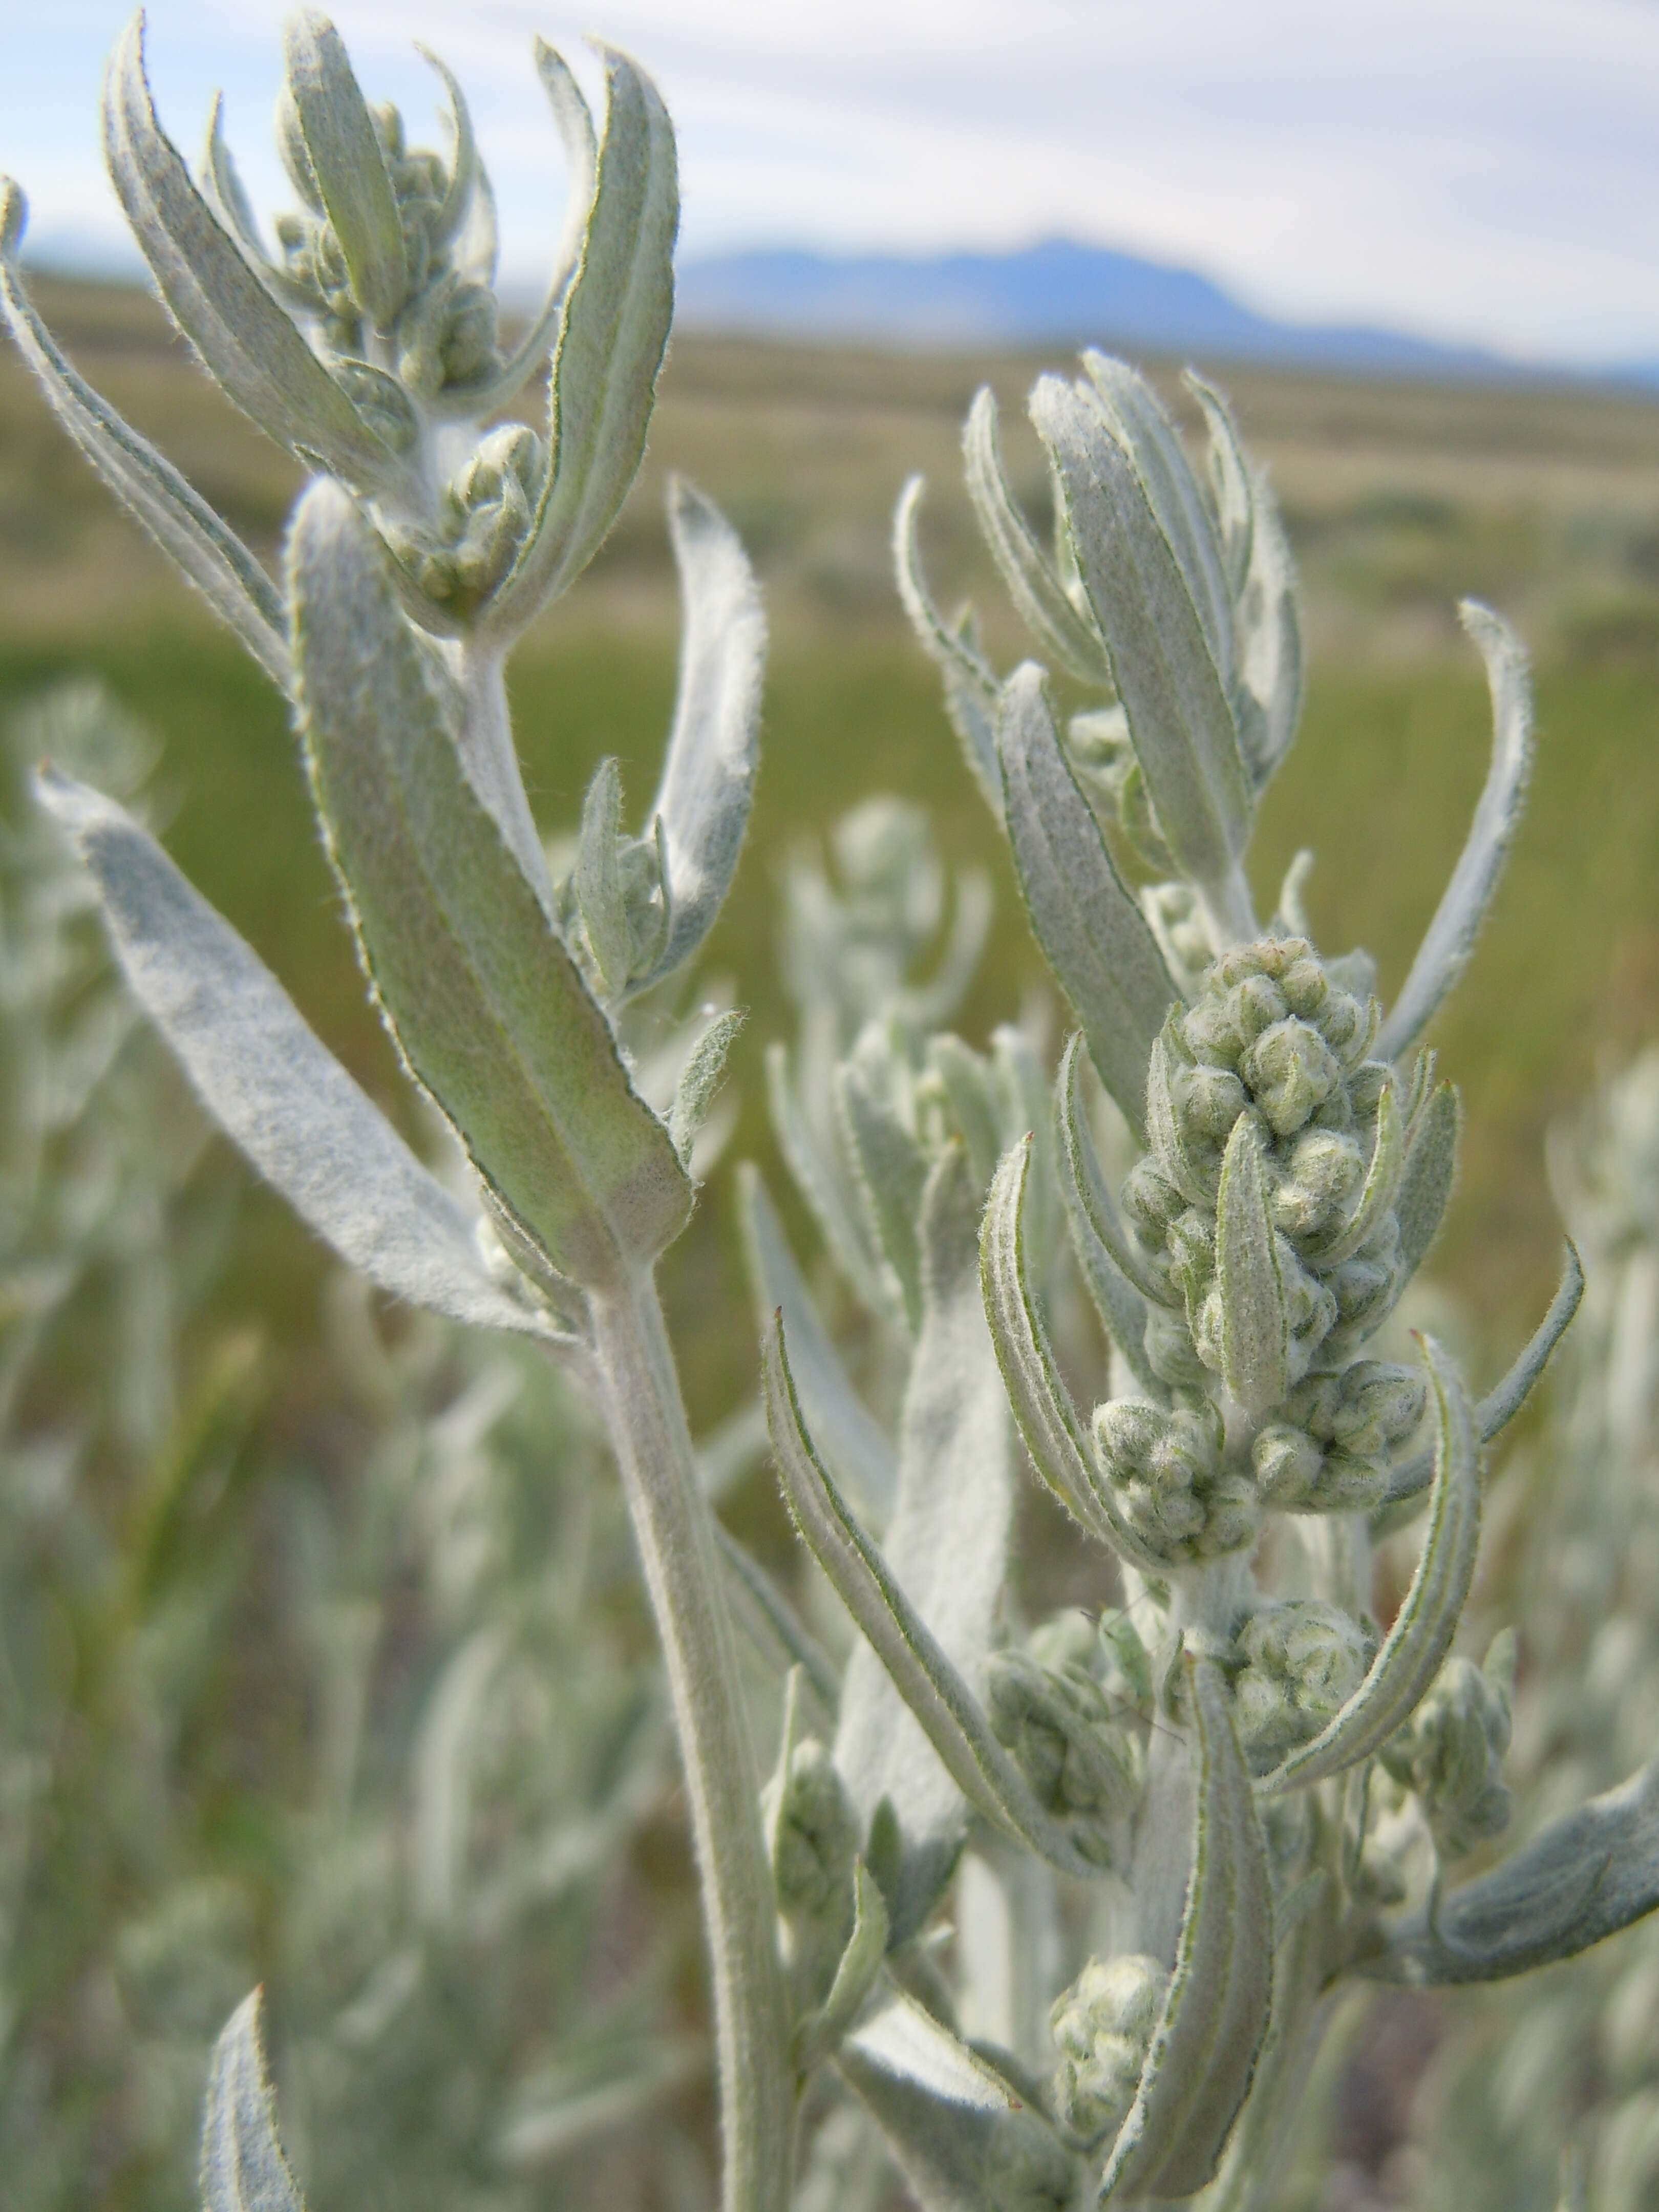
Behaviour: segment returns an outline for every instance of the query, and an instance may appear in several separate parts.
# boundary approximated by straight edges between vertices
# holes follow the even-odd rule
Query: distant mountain
[[[1342,369],[1358,374],[1480,376],[1517,373],[1497,356],[1359,325],[1294,324],[1259,315],[1199,273],[1056,238],[1005,254],[955,253],[930,258],[883,255],[844,258],[788,248],[757,250],[686,262],[678,275],[679,315],[687,325],[754,334],[866,340],[906,348],[1010,346],[1093,342],[1153,354]]]

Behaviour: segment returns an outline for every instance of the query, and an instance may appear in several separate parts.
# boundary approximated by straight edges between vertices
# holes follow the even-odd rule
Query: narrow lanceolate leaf
[[[1216,1662],[1188,1655],[1183,1661],[1194,1723],[1196,1780],[1191,1872],[1171,1980],[1133,2106],[1113,2144],[1102,2179],[1099,2197],[1185,2197],[1206,2185],[1216,2172],[1230,2130],[1248,2092],[1270,2015],[1273,1956],[1272,1888],[1265,1842],[1248,1771],[1233,1728],[1229,1686]]]
[[[1530,686],[1524,649],[1510,627],[1492,610],[1471,599],[1459,608],[1463,624],[1486,659],[1494,725],[1491,764],[1466,846],[1398,999],[1382,1024],[1376,1048],[1379,1057],[1399,1058],[1417,1039],[1463,972],[1519,825],[1532,761],[1533,730]]]
[[[1003,819],[1003,792],[994,732],[998,685],[995,675],[963,631],[945,623],[927,586],[917,542],[916,520],[926,486],[923,478],[915,475],[906,482],[895,514],[893,549],[896,580],[901,600],[922,645],[943,673],[948,713],[962,744],[968,763],[999,822]]]
[[[836,1095],[870,1228],[898,1284],[907,1319],[913,1332],[920,1328],[921,1316],[921,1255],[918,1219],[927,1168],[926,1158],[890,1105],[877,1095],[855,1061],[837,1071]]]
[[[981,1230],[981,1282],[988,1322],[1014,1416],[1037,1474],[1079,1525],[1144,1571],[1158,1576],[1164,1568],[1123,1519],[1099,1473],[1071,1395],[1059,1371],[1027,1279],[1024,1248],[1024,1211],[1031,1150],[1030,1137],[1009,1150],[991,1187]]]
[[[1449,1082],[1435,1087],[1411,1121],[1395,1201],[1403,1277],[1407,1279],[1423,1262],[1439,1229],[1454,1185],[1462,1116],[1459,1093]]]
[[[1333,1265],[1352,1256],[1367,1241],[1397,1200],[1406,1162],[1405,1133],[1394,1084],[1388,1085],[1378,1103],[1375,1142],[1366,1178],[1351,1216],[1336,1234],[1318,1248],[1315,1256],[1323,1264]]]
[[[799,1668],[827,1715],[834,1716],[839,1705],[840,1682],[835,1666],[771,1577],[717,1518],[714,1522],[715,1540],[727,1571],[727,1593],[734,1601],[732,1612],[768,1657],[781,1662],[780,1673]]]
[[[908,1995],[890,1986],[883,2001],[842,2045],[837,2063],[841,2072],[874,2118],[922,2212],[1009,2212],[1012,2207],[1066,2206],[1074,2197],[1076,2161],[1046,2121],[1004,2078]]]
[[[1057,1148],[1063,1182],[1072,1194],[1093,1238],[1103,1246],[1116,1268],[1144,1298],[1168,1304],[1168,1297],[1152,1273],[1145,1252],[1122,1220],[1098,1160],[1083,1096],[1084,1041],[1079,1031],[1070,1038],[1063,1054],[1055,1091],[1055,1121]]]
[[[1073,1035],[1062,1066],[1055,1104],[1058,1176],[1073,1251],[1103,1328],[1124,1357],[1141,1389],[1157,1403],[1168,1402],[1168,1389],[1148,1362],[1144,1346],[1148,1302],[1127,1276],[1097,1226],[1097,1199],[1103,1196],[1115,1219],[1116,1213],[1073,1096],[1073,1072],[1080,1053],[1081,1035]]]
[[[746,1011],[735,1008],[720,1015],[708,1026],[690,1055],[678,1081],[667,1121],[669,1137],[682,1161],[690,1168],[694,1145],[723,1083],[728,1054],[746,1019]]]
[[[1006,1577],[1013,1501],[1013,1443],[1001,1378],[985,1323],[978,1283],[979,1188],[962,1146],[953,1145],[929,1176],[921,1209],[921,1324],[901,1414],[897,1495],[882,1545],[888,1571],[958,1675],[977,1680],[990,1650]],[[885,1798],[896,1819],[903,1850],[896,1895],[890,1895],[896,1942],[917,1931],[948,1878],[964,1827],[963,1797],[872,1645],[860,1642],[849,1656],[835,1757],[866,1825]]]
[[[353,293],[378,330],[388,331],[405,301],[407,272],[398,204],[371,118],[338,32],[315,10],[302,9],[288,22],[285,33],[286,80],[313,172],[346,264]]]
[[[212,1117],[316,1234],[391,1295],[473,1325],[554,1334],[538,1310],[494,1279],[483,1261],[471,1220],[311,1031],[275,978],[140,826],[109,799],[48,769],[40,777],[40,797],[70,833],[94,878],[117,953],[134,994],[163,1034]]]
[[[621,993],[628,982],[634,946],[624,899],[619,850],[622,795],[619,765],[614,758],[606,758],[597,768],[585,795],[572,884],[589,946],[606,989],[614,996]]]
[[[1618,1787],[1553,1823],[1493,1870],[1440,1897],[1435,1913],[1423,1912],[1390,1936],[1382,1953],[1355,1960],[1355,1971],[1372,1978],[1418,1984],[1462,1983],[1508,1978],[1578,1954],[1659,1907],[1659,1760]]]
[[[665,1129],[632,1087],[611,1033],[517,860],[465,775],[439,658],[399,614],[379,550],[346,495],[322,483],[301,503],[290,546],[301,728],[332,858],[348,893],[365,962],[410,1068],[444,1109],[497,1197],[561,1272],[584,1284],[614,1280],[619,1269],[654,1255],[679,1231],[690,1211],[690,1182]]]
[[[865,1236],[862,1224],[843,1198],[841,1186],[806,1117],[792,1079],[787,1048],[775,1041],[766,1048],[766,1067],[769,1118],[781,1153],[835,1261],[870,1312],[902,1316],[888,1279]]]
[[[580,259],[565,301],[550,383],[550,465],[533,524],[514,564],[480,618],[482,633],[508,640],[582,570],[607,535],[641,463],[673,306],[672,252],[678,217],[677,167],[672,127],[654,84],[627,57],[604,47],[608,90],[606,121]]]
[[[893,1446],[860,1399],[811,1297],[758,1170],[746,1162],[738,1168],[739,1200],[747,1263],[763,1333],[781,1310],[790,1350],[791,1368],[807,1426],[823,1449],[838,1482],[852,1489],[861,1504],[885,1518],[895,1496],[897,1477]]]
[[[1039,942],[1075,1012],[1097,1069],[1138,1137],[1142,1131],[1147,1069],[1153,1042],[1177,991],[1140,908],[1122,882],[1060,745],[1041,669],[1028,662],[1014,672],[998,698],[996,740],[1006,795],[1006,816],[1024,902]]]
[[[1109,647],[1114,678],[1164,837],[1186,874],[1201,884],[1224,882],[1245,848],[1252,804],[1231,705],[1188,577],[1124,445],[1092,396],[1054,377],[1044,377],[1032,392],[1031,415],[1060,471],[1081,578],[1097,622]]]
[[[142,15],[135,17],[112,56],[105,88],[104,125],[106,161],[118,195],[167,305],[216,381],[261,428],[299,453],[311,455],[359,489],[395,493],[412,490],[405,466],[364,421],[216,217],[156,119],[144,70]]]
[[[1222,1305],[1223,1375],[1230,1394],[1258,1420],[1283,1398],[1288,1387],[1289,1318],[1288,1304],[1268,1203],[1261,1135],[1253,1117],[1243,1115],[1235,1124],[1224,1158],[1218,1204],[1217,1275]]]
[[[1428,1527],[1416,1573],[1390,1632],[1359,1688],[1317,1737],[1296,1750],[1257,1784],[1268,1795],[1310,1785],[1369,1758],[1410,1717],[1432,1683],[1451,1644],[1472,1582],[1479,1540],[1480,1510],[1480,1440],[1474,1409],[1452,1363],[1432,1339],[1421,1339],[1432,1389],[1438,1433]]]
[[[757,758],[757,739],[766,634],[758,587],[738,537],[715,507],[683,478],[674,479],[669,495],[670,529],[681,580],[684,610],[678,699],[660,787],[653,811],[662,824],[668,872],[671,921],[666,945],[653,974],[665,975],[684,964],[700,947],[727,895],[746,829]]]
[[[870,1996],[884,1959],[890,1939],[890,1920],[880,1889],[860,1859],[854,1867],[854,1925],[823,2005],[800,2022],[796,2033],[795,2057],[799,2070],[805,2075],[833,2052]]]
[[[1232,412],[1225,396],[1192,369],[1187,369],[1182,380],[1204,415],[1208,438],[1208,462],[1211,489],[1229,597],[1236,602],[1242,594],[1249,571],[1255,517],[1252,473]]]
[[[1079,1879],[1098,1880],[1098,1872],[1077,1853],[1062,1828],[1041,1807],[1009,1755],[997,1741],[977,1699],[920,1617],[880,1553],[854,1516],[822,1462],[803,1420],[781,1327],[775,1320],[763,1346],[763,1394],[779,1475],[795,1524],[862,1632],[872,1646],[945,1767],[969,1804],[1002,1835],[1016,1839]]]
[[[284,609],[276,586],[252,554],[171,465],[129,425],[83,380],[56,345],[27,296],[17,261],[27,213],[25,197],[9,179],[0,179],[0,301],[8,326],[58,418],[90,463],[277,684],[286,690],[289,681]]]
[[[1561,1281],[1540,1324],[1498,1384],[1476,1404],[1474,1416],[1477,1432],[1482,1443],[1492,1442],[1519,1413],[1545,1369],[1559,1341],[1575,1316],[1584,1291],[1584,1279],[1577,1249],[1569,1238],[1564,1247]],[[1417,1497],[1431,1480],[1435,1465],[1433,1455],[1425,1453],[1395,1468],[1383,1511]]]
[[[204,2119],[200,2179],[204,2212],[304,2212],[304,2204],[279,2137],[275,2098],[267,2072],[261,2033],[261,1992],[256,1988],[232,2015],[216,2043],[210,2064]]]
[[[1006,480],[1000,447],[995,397],[988,386],[981,388],[971,405],[963,433],[966,483],[983,533],[1011,595],[1034,635],[1071,673],[1096,686],[1110,683],[1103,644],[1067,598],[1057,572],[1017,506]]]

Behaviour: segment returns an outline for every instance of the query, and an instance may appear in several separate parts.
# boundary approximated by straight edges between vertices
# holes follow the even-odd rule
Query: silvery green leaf
[[[671,916],[667,943],[653,975],[665,975],[690,959],[703,941],[728,892],[746,829],[757,759],[757,732],[766,633],[758,587],[738,537],[715,507],[684,479],[676,477],[669,493],[670,530],[681,580],[684,610],[678,698],[660,787],[652,811],[663,825]]]
[[[1006,1577],[1013,1504],[1012,1441],[1000,1376],[987,1331],[978,1285],[979,1188],[961,1144],[954,1144],[931,1171],[921,1206],[921,1323],[901,1412],[896,1499],[882,1544],[887,1570],[954,1670],[968,1681],[977,1680],[990,1649]],[[962,1794],[911,1715],[877,1650],[860,1641],[848,1658],[835,1756],[866,1825],[884,1798],[896,1818],[903,1850],[897,1895],[890,1895],[896,1942],[918,1931],[956,1861],[963,1826]]]
[[[734,1008],[717,1017],[703,1032],[685,1063],[677,1085],[667,1121],[670,1139],[684,1164],[690,1169],[693,1146],[723,1082],[729,1053],[747,1018],[745,1010]]]
[[[1251,798],[1226,684],[1194,595],[1195,585],[1129,452],[1092,394],[1045,376],[1032,392],[1031,418],[1059,465],[1082,580],[1097,623],[1108,645],[1115,683],[1163,836],[1185,873],[1200,885],[1226,883],[1243,854],[1250,830]]]
[[[912,1997],[890,1987],[881,2003],[842,2044],[838,2067],[874,2119],[923,2212],[1030,2212],[1070,2204],[1077,2178],[1072,2156],[1028,2100]]]
[[[1059,576],[1020,512],[1006,483],[1000,455],[995,396],[988,386],[975,393],[963,434],[966,484],[987,542],[1018,609],[1036,637],[1070,673],[1096,686],[1109,685],[1110,675],[1103,643],[1067,597]]]
[[[1234,1730],[1229,1687],[1215,1660],[1188,1655],[1183,1659],[1194,1724],[1196,1784],[1190,1875],[1170,1982],[1132,2107],[1111,2148],[1101,2181],[1100,2202],[1115,2196],[1182,2198],[1203,2187],[1216,2172],[1230,2130],[1247,2094],[1268,2023],[1273,1995],[1273,1911],[1267,1852],[1248,1771]]]
[[[854,1924],[823,2003],[798,2025],[795,2039],[795,2062],[800,2073],[806,2074],[834,2052],[871,1995],[888,1948],[890,1925],[883,1893],[860,1859],[854,1866]]]
[[[1006,817],[1024,898],[1039,942],[1078,1018],[1097,1070],[1138,1136],[1143,1127],[1147,1069],[1153,1042],[1177,991],[1139,905],[1123,884],[1060,745],[1041,669],[1028,662],[1015,671],[998,698],[996,739],[1006,799]]]
[[[618,848],[621,830],[622,788],[619,764],[608,757],[599,765],[585,793],[572,885],[589,946],[606,988],[614,998],[626,988],[633,959],[633,939],[625,903]]]
[[[1146,1359],[1144,1345],[1148,1303],[1123,1271],[1097,1225],[1107,1208],[1115,1226],[1121,1227],[1081,1117],[1075,1093],[1075,1072],[1081,1048],[1080,1033],[1074,1033],[1063,1061],[1055,1097],[1058,1177],[1073,1253],[1103,1328],[1124,1357],[1141,1389],[1157,1403],[1167,1403],[1168,1388]]]
[[[1524,650],[1511,628],[1492,610],[1473,599],[1459,606],[1463,626],[1481,652],[1487,671],[1493,722],[1492,760],[1468,841],[1397,1000],[1383,1022],[1376,1048],[1379,1057],[1399,1059],[1420,1035],[1463,972],[1519,824],[1532,762],[1533,731],[1530,686]]]
[[[438,654],[399,614],[380,550],[347,495],[325,482],[313,488],[299,507],[289,549],[301,728],[331,857],[347,890],[363,957],[410,1069],[441,1105],[496,1195],[562,1273],[581,1283],[604,1282],[660,1251],[686,1221],[691,1189],[665,1130],[634,1090],[610,1031],[523,870],[466,777],[457,745],[455,708]]]
[[[1479,1539],[1480,1512],[1480,1440],[1475,1413],[1455,1366],[1431,1337],[1420,1339],[1430,1376],[1438,1434],[1428,1526],[1418,1568],[1393,1626],[1360,1686],[1317,1736],[1292,1752],[1257,1784],[1267,1795],[1310,1785],[1369,1758],[1408,1719],[1432,1684],[1453,1639],[1473,1578]]]
[[[217,220],[155,118],[144,69],[143,16],[136,15],[112,56],[104,95],[105,146],[110,173],[126,216],[171,313],[219,385],[262,429],[297,453],[313,456],[346,481],[362,489],[398,494],[412,489],[406,467],[364,421]]]
[[[407,296],[407,268],[398,210],[381,149],[342,40],[331,21],[307,8],[290,18],[285,27],[285,76],[312,172],[344,260],[354,295],[378,331],[389,331]]]
[[[832,1662],[770,1576],[718,1519],[714,1524],[715,1539],[729,1571],[728,1591],[736,1598],[732,1613],[748,1627],[763,1650],[781,1655],[784,1670],[799,1668],[826,1714],[833,1718],[839,1705],[840,1681]]]
[[[1099,1473],[1073,1401],[1058,1369],[1029,1284],[1024,1251],[1024,1211],[1032,1141],[1028,1138],[1009,1150],[991,1187],[981,1231],[981,1279],[987,1317],[1014,1417],[1038,1475],[1080,1526],[1150,1575],[1161,1576],[1164,1565],[1142,1543],[1120,1513]]]
[[[1231,409],[1223,394],[1190,368],[1183,372],[1182,380],[1204,415],[1208,438],[1207,462],[1212,503],[1228,594],[1235,603],[1242,595],[1249,570],[1255,518],[1252,473]]]
[[[493,1625],[475,1629],[448,1657],[427,1700],[413,1762],[410,1852],[411,1883],[416,1911],[428,1928],[454,1930],[464,1909],[473,1799],[473,1775],[485,1705],[505,1657],[502,1635]]]
[[[997,1101],[993,1094],[991,1070],[985,1060],[954,1035],[945,1033],[928,1036],[927,1047],[927,1066],[945,1090],[952,1121],[966,1146],[975,1182],[983,1188],[994,1175],[1001,1153],[1004,1135],[998,1125]]]
[[[25,197],[9,179],[0,179],[0,303],[14,338],[66,430],[118,497],[129,507],[282,689],[289,684],[285,613],[278,591],[253,555],[171,465],[130,426],[83,380],[56,345],[27,296],[16,258],[26,220]]]
[[[136,996],[165,1036],[214,1120],[318,1235],[389,1294],[473,1325],[554,1334],[535,1308],[495,1279],[485,1263],[471,1220],[311,1031],[282,988],[245,943],[188,883],[155,842],[113,802],[47,769],[39,781],[40,799],[69,831],[95,879],[121,966]]]
[[[1521,1410],[1578,1308],[1583,1294],[1584,1279],[1577,1249],[1570,1238],[1565,1243],[1561,1281],[1542,1322],[1502,1380],[1475,1407],[1475,1427],[1482,1444],[1492,1441]],[[1435,1457],[1427,1452],[1395,1468],[1382,1512],[1386,1516],[1415,1498],[1431,1480]]]
[[[1128,363],[1089,348],[1081,356],[1097,404],[1134,472],[1160,531],[1179,565],[1224,688],[1232,681],[1233,624],[1225,561],[1212,514],[1172,421],[1149,382]]]
[[[893,550],[899,598],[921,643],[944,675],[946,707],[969,765],[999,822],[1003,819],[1003,791],[994,732],[998,685],[996,677],[973,642],[965,623],[953,629],[941,617],[927,586],[916,538],[916,519],[926,486],[923,478],[915,475],[906,482],[895,514]]]
[[[918,1614],[879,1551],[854,1516],[823,1466],[805,1426],[791,1373],[783,1329],[775,1319],[763,1345],[763,1389],[778,1473],[795,1524],[849,1613],[886,1668],[903,1699],[964,1798],[1000,1832],[1030,1847],[1079,1880],[1097,1880],[1099,1872],[1076,1852],[1064,1831],[1039,1804],[1013,1761],[996,1739],[976,1698]]]
[[[836,1071],[836,1097],[869,1226],[898,1284],[907,1319],[913,1333],[920,1328],[921,1315],[921,1255],[917,1218],[928,1168],[926,1157],[888,1102],[878,1096],[855,1060]]]
[[[1224,1157],[1218,1202],[1216,1262],[1222,1310],[1222,1370],[1229,1393],[1257,1420],[1284,1397],[1287,1388],[1290,1335],[1289,1307],[1269,1206],[1260,1129],[1253,1115],[1241,1115],[1235,1123]]]
[[[775,1139],[799,1194],[809,1209],[835,1260],[869,1311],[884,1316],[895,1310],[894,1297],[858,1220],[845,1202],[835,1176],[805,1120],[791,1081],[787,1048],[775,1042],[768,1046],[765,1058],[769,1113]]]
[[[545,360],[555,341],[571,278],[579,264],[593,200],[598,157],[592,120],[586,100],[563,58],[539,36],[532,46],[536,65],[559,130],[568,169],[565,223],[542,307],[499,369],[483,380],[439,395],[437,410],[481,420],[508,404]],[[488,259],[494,275],[493,210],[487,177],[480,166],[476,170],[475,198],[487,209],[491,240]],[[426,54],[448,83],[458,118],[465,113],[453,79],[434,55]]]
[[[1169,1297],[1152,1273],[1144,1250],[1122,1220],[1097,1158],[1082,1095],[1083,1038],[1075,1031],[1065,1048],[1056,1085],[1054,1115],[1058,1158],[1068,1207],[1122,1277],[1144,1298],[1168,1304]]]
[[[1505,1978],[1578,1954],[1659,1907],[1659,1761],[1655,1761],[1620,1786],[1548,1826],[1528,1844],[1488,1873],[1441,1895],[1434,1915],[1419,1911],[1404,1928],[1391,1933],[1382,1953],[1356,1960],[1353,1970],[1369,1978],[1422,1985]]]
[[[216,90],[212,98],[202,167],[204,198],[236,240],[255,272],[279,300],[309,313],[315,305],[311,295],[269,258],[260,237],[257,220],[223,134],[223,94]]]
[[[435,243],[450,244],[463,232],[471,211],[471,201],[479,173],[479,162],[469,108],[456,76],[440,56],[417,40],[415,48],[443,83],[448,103],[448,124],[452,144],[448,175],[443,200],[433,221],[431,234]]]
[[[1434,1242],[1454,1185],[1462,1115],[1460,1097],[1455,1086],[1448,1083],[1436,1087],[1411,1121],[1395,1202],[1403,1280],[1416,1273]]]
[[[1313,1255],[1322,1265],[1334,1265],[1351,1256],[1363,1246],[1379,1225],[1384,1215],[1395,1208],[1407,1163],[1405,1132],[1394,1084],[1384,1087],[1377,1108],[1375,1143],[1364,1183],[1349,1218],[1328,1241],[1320,1243]]]
[[[231,2016],[215,2045],[210,2069],[203,2128],[200,2184],[204,2212],[304,2212],[304,2204],[280,2140],[275,2098],[267,2071],[261,2033],[262,1992],[256,1988]]]
[[[739,1205],[747,1263],[763,1330],[781,1310],[789,1344],[792,1370],[810,1431],[821,1443],[839,1482],[851,1486],[860,1500],[885,1519],[895,1496],[897,1479],[893,1447],[860,1399],[819,1317],[757,1169],[745,1162],[738,1170]]]
[[[550,383],[550,462],[534,520],[513,567],[480,617],[480,634],[508,640],[580,573],[609,532],[641,460],[673,305],[672,252],[678,217],[676,151],[672,125],[654,85],[626,56],[602,46],[608,86],[606,120],[580,261],[564,301]]]

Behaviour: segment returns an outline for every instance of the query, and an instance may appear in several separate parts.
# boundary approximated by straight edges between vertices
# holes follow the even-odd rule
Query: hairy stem
[[[590,1292],[589,1307],[604,1401],[665,1659],[691,1812],[712,1968],[724,2140],[723,2212],[785,2212],[789,2200],[794,2087],[789,2057],[789,2025],[759,1804],[759,1783],[741,1698],[734,1638],[722,1594],[712,1518],[699,1486],[672,1352],[653,1284],[646,1276],[611,1291]]]

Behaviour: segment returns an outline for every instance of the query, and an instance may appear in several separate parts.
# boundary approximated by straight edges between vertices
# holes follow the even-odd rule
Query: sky
[[[432,78],[410,46],[418,37],[445,54],[465,86],[501,207],[504,274],[530,286],[555,245],[564,188],[558,148],[528,57],[537,30],[574,58],[591,28],[629,51],[658,78],[680,132],[685,254],[765,243],[922,253],[957,247],[998,250],[1060,234],[1200,270],[1260,311],[1297,319],[1361,320],[1538,360],[1591,367],[1659,359],[1659,0],[587,0],[580,16],[562,0],[344,0],[334,11],[371,97],[395,97],[434,143]],[[0,167],[25,185],[41,252],[117,256],[124,234],[99,156],[96,105],[103,58],[129,12],[120,0],[0,0]],[[257,205],[271,209],[289,198],[270,144],[284,0],[156,0],[150,12],[150,72],[164,125],[193,159],[214,87],[225,89],[228,134]]]

